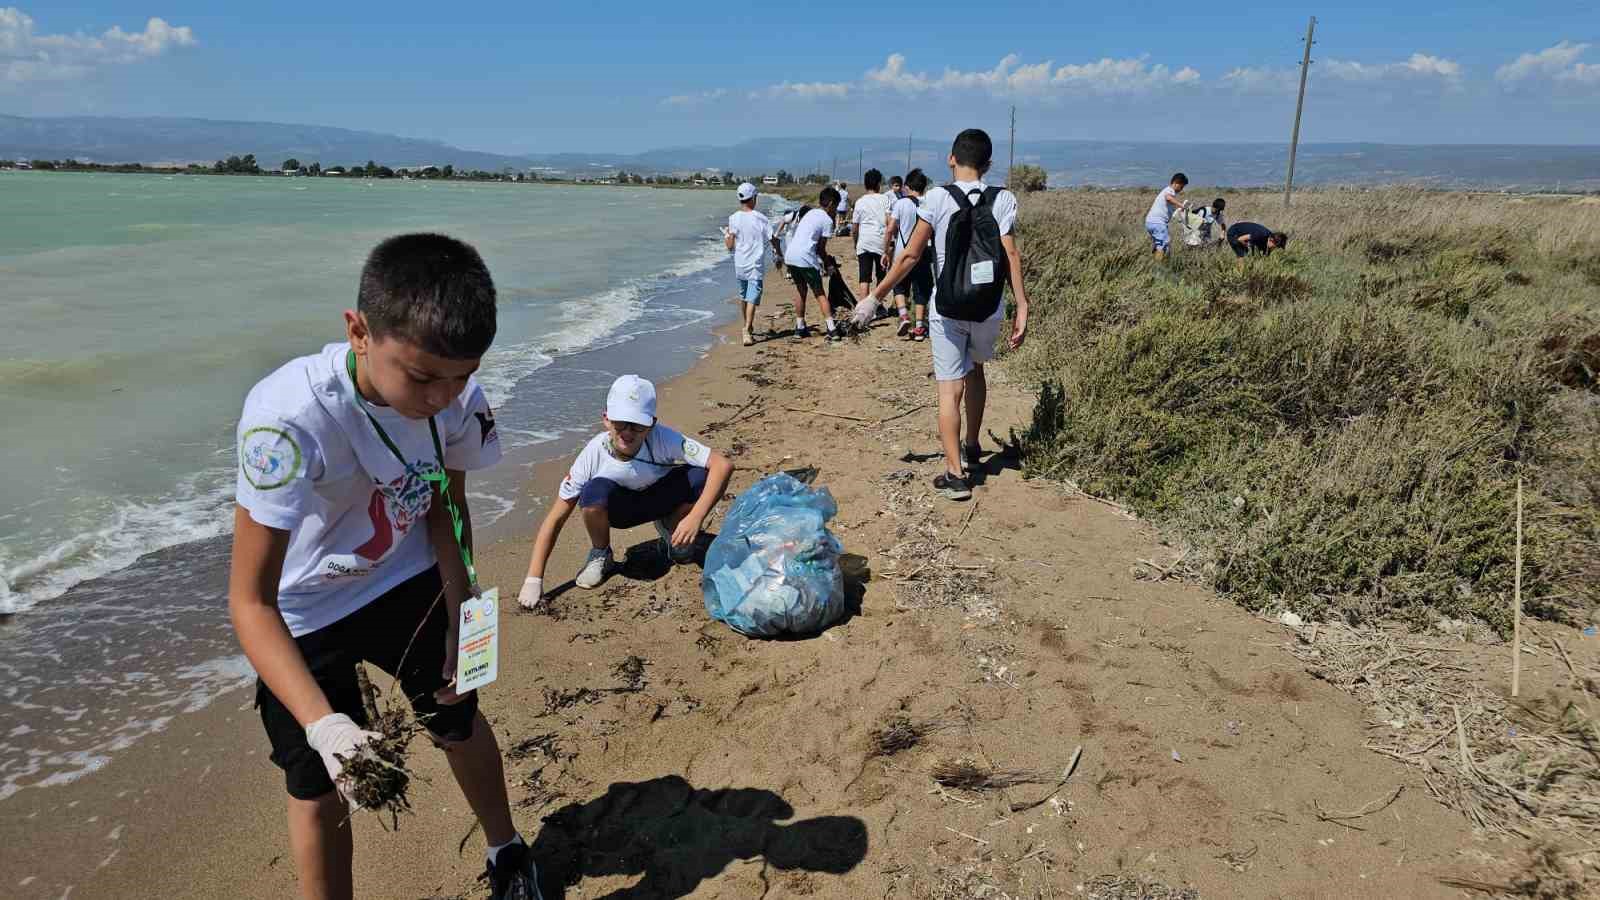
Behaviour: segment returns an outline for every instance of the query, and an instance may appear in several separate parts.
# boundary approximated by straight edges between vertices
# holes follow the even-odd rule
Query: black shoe
[[[485,878],[490,883],[492,900],[543,900],[538,884],[537,868],[533,862],[530,849],[519,841],[504,848],[497,854],[497,864],[488,864]]]
[[[933,486],[936,492],[947,499],[960,501],[970,499],[972,495],[970,487],[965,478],[944,473],[938,476],[933,480]]]

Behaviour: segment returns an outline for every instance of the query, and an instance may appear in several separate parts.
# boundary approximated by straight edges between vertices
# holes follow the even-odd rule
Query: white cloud
[[[690,108],[699,106],[725,98],[730,93],[725,89],[720,88],[712,90],[669,96],[662,101],[663,105],[668,106]]]
[[[1588,43],[1575,43],[1565,40],[1538,52],[1521,54],[1514,62],[1501,66],[1496,73],[1496,78],[1503,82],[1510,83],[1540,76],[1584,82],[1600,78],[1596,73],[1597,66],[1575,62],[1592,46]]]
[[[1107,58],[1084,64],[1067,64],[1058,68],[1050,61],[1021,65],[1019,55],[1009,53],[990,69],[969,71],[947,68],[939,75],[908,71],[903,54],[890,54],[882,67],[869,70],[864,77],[862,86],[911,93],[963,90],[977,90],[1004,95],[1034,95],[1065,92],[1118,93],[1145,91],[1172,84],[1191,84],[1201,79],[1198,70],[1186,66],[1174,72],[1164,65],[1149,65],[1144,57],[1120,59]]]
[[[1323,68],[1331,76],[1342,80],[1358,82],[1369,82],[1402,78],[1436,78],[1451,80],[1459,79],[1463,70],[1457,62],[1444,58],[1421,53],[1415,53],[1405,61],[1386,63],[1364,63],[1331,59],[1326,61]]]
[[[798,98],[811,100],[820,99],[843,99],[848,97],[851,91],[851,85],[846,83],[807,82],[801,83],[786,82],[768,87],[762,91],[754,91],[749,94],[750,99]]]
[[[150,17],[141,31],[129,32],[116,25],[98,35],[79,32],[68,34],[40,34],[35,32],[33,19],[16,7],[0,7],[0,83],[20,84],[25,82],[74,79],[85,75],[102,66],[132,63],[160,56],[172,48],[194,46],[197,42],[190,27],[176,27],[160,18]]]

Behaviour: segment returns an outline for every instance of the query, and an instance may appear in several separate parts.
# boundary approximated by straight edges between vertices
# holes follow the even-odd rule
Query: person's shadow
[[[766,866],[780,870],[802,870],[832,874],[847,873],[864,859],[869,842],[865,822],[852,816],[825,816],[783,824],[795,810],[776,793],[758,788],[697,789],[675,774],[638,783],[621,782],[611,785],[602,797],[565,806],[544,818],[542,829],[532,843],[533,857],[540,870],[541,889],[546,900],[563,900],[567,887],[586,877],[641,875],[639,882],[605,895],[612,900],[684,897],[736,860],[763,859]]]

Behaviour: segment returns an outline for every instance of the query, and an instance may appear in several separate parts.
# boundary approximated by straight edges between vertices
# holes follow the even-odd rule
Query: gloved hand
[[[520,607],[525,610],[535,610],[540,608],[544,601],[542,590],[542,578],[532,577],[527,577],[519,595],[518,600]]]
[[[321,757],[330,777],[342,796],[347,796],[348,785],[340,777],[344,764],[344,759],[361,752],[368,742],[381,737],[380,733],[360,728],[347,714],[332,713],[317,720],[306,728],[307,742]]]

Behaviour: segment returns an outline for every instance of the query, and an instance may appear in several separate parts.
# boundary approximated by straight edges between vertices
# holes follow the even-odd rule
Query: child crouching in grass
[[[613,382],[602,419],[605,430],[589,441],[572,466],[535,538],[528,573],[518,601],[523,608],[536,609],[543,600],[543,579],[554,544],[574,509],[579,509],[592,546],[575,580],[576,587],[589,589],[599,586],[616,567],[611,547],[612,528],[628,529],[652,521],[672,562],[692,562],[700,529],[729,483],[733,467],[728,458],[656,420],[656,388],[638,375],[623,375]]]

